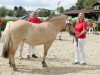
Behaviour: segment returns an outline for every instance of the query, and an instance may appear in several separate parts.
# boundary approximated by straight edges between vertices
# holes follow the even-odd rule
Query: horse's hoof
[[[44,66],[43,64],[43,68],[46,68],[47,67],[46,63]]]
[[[17,68],[15,67],[12,68],[14,69],[12,70],[17,71]]]
[[[44,62],[42,62],[43,67],[47,67],[47,64]]]
[[[19,57],[19,60],[23,59],[21,58],[23,57]]]

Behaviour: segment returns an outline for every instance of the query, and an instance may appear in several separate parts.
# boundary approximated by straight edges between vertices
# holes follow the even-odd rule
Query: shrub
[[[6,23],[9,21],[17,21],[13,19],[3,19],[2,18],[3,22],[1,26],[1,30],[4,30],[6,26]]]
[[[72,23],[73,27],[74,25],[75,27],[76,21],[75,19]]]
[[[97,24],[97,30],[100,31],[100,22],[95,23]]]

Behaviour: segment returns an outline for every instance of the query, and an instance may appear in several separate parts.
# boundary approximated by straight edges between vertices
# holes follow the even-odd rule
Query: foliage
[[[94,3],[98,1],[96,0],[85,0],[83,4],[83,7],[86,9],[92,9],[92,4],[94,4]]]
[[[78,2],[76,4],[76,9],[80,10],[83,9],[83,4],[85,0],[77,0]]]
[[[3,22],[1,26],[1,30],[4,30],[7,22],[10,21],[17,21],[13,19],[3,19],[2,18]]]
[[[7,13],[7,8],[6,10],[5,6],[2,6],[0,9],[0,17],[5,17]]]
[[[70,10],[75,10],[75,9],[79,10],[84,9],[92,9],[92,4],[93,4],[99,0],[77,0],[77,2],[75,6],[70,7]]]
[[[75,10],[76,8],[76,6],[72,5],[74,6],[70,7],[70,10]]]
[[[100,22],[96,22],[97,26],[97,30],[100,31]]]
[[[75,27],[76,21],[75,19],[72,23],[73,27],[74,25]]]
[[[17,17],[21,17],[28,14],[28,13],[24,8],[20,6],[19,9],[15,10],[14,11],[15,16]]]
[[[9,16],[13,16],[14,15],[14,11],[12,10],[8,10],[7,15]]]
[[[96,21],[97,26],[97,30],[100,31],[100,22],[98,22]],[[73,27],[74,25],[75,27],[76,21],[75,19],[72,23]]]
[[[64,12],[64,8],[61,6],[62,7],[58,7],[57,10],[60,14],[61,13]]]
[[[43,9],[45,10],[38,11],[38,16],[41,17],[46,17],[50,16],[50,12],[51,14],[50,10],[49,10]]]
[[[19,9],[15,11],[13,10],[6,9],[5,5],[4,7],[3,5],[1,8],[0,6],[0,17],[5,17],[6,15],[10,16],[14,16],[14,12],[16,17],[20,17],[24,15],[28,14],[26,10],[22,7],[22,10]]]
[[[51,12],[50,16],[51,14],[51,16],[55,16],[55,12]]]

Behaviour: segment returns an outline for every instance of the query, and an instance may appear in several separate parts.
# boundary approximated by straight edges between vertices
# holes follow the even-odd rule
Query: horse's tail
[[[6,25],[6,27],[1,38],[2,43],[3,41],[3,46],[2,55],[4,58],[8,58],[9,56],[9,51],[11,42],[10,29],[10,25],[11,25],[9,21]]]

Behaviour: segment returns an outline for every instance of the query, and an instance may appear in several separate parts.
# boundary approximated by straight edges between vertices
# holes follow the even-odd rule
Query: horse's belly
[[[52,41],[56,38],[56,34],[52,32],[48,31],[44,31],[43,33],[42,30],[40,34],[40,32],[34,32],[36,31],[29,33],[27,37],[26,38],[26,43],[27,43],[31,45],[40,45],[46,43],[50,41]]]
[[[26,40],[25,43],[26,43],[30,45],[39,45],[44,44],[50,41],[52,41],[56,38],[44,38],[46,39],[41,38],[39,39]]]

